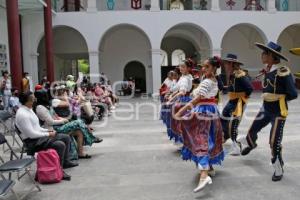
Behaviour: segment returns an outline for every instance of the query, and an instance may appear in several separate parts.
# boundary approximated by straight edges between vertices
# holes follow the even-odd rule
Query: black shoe
[[[63,167],[64,169],[71,168],[75,167],[79,165],[80,164],[76,163],[70,161],[65,163],[64,163]]]
[[[78,156],[79,159],[91,159],[93,157],[87,154],[86,154],[82,156]]]
[[[242,149],[241,154],[243,156],[245,156],[249,154],[253,149],[254,148],[252,148],[248,146],[249,147],[244,147],[246,148]]]
[[[94,143],[100,143],[104,140],[101,138],[100,138],[96,137],[94,141]]]
[[[69,181],[71,180],[71,176],[64,172],[63,171],[63,176],[62,180]]]
[[[283,177],[283,174],[279,176],[275,176],[275,172],[272,177],[272,181],[275,182],[281,181]]]

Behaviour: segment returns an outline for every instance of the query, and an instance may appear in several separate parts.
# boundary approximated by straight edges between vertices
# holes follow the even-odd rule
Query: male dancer
[[[283,170],[282,145],[283,129],[288,113],[287,102],[297,98],[298,94],[289,68],[285,66],[279,66],[281,60],[289,61],[285,56],[281,54],[281,46],[270,41],[267,45],[256,43],[257,47],[263,50],[262,56],[267,67],[264,71],[265,73],[263,87],[263,105],[252,125],[249,130],[247,137],[240,141],[243,145],[242,155],[244,156],[250,153],[257,146],[256,141],[260,130],[271,123],[272,127],[270,133],[270,145],[272,153],[272,158],[271,160],[275,171],[272,177],[272,181],[279,181],[282,179],[284,171]]]
[[[240,144],[237,143],[238,129],[246,104],[253,90],[251,83],[245,72],[241,68],[242,63],[238,60],[236,55],[232,54],[228,54],[226,58],[222,59],[227,70],[228,68],[231,74],[228,88],[229,100],[222,113],[222,119],[221,119],[224,135],[224,142],[231,137],[232,143],[233,141],[230,154],[236,156],[240,155],[241,151]]]

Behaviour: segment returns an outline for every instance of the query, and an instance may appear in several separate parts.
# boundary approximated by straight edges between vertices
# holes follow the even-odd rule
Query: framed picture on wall
[[[7,58],[6,45],[4,44],[0,44],[0,68],[6,68],[7,66]]]

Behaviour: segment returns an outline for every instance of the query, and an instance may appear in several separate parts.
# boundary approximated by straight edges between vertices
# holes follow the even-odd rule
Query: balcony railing
[[[61,12],[87,11],[91,10],[96,11],[125,11],[148,10],[152,10],[155,6],[155,10],[170,10],[174,11],[179,10],[215,10],[238,11],[243,11],[241,10],[251,11],[300,11],[300,0],[53,0],[53,7],[56,11]]]

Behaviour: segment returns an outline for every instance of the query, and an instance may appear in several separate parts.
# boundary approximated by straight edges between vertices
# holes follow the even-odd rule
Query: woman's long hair
[[[39,90],[34,93],[34,94],[36,98],[36,102],[34,108],[35,113],[36,111],[36,107],[40,105],[41,105],[47,108],[48,109],[50,109],[50,99],[47,91],[45,90]]]

